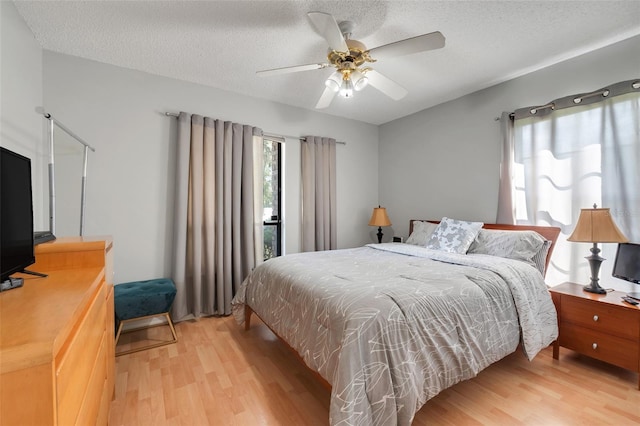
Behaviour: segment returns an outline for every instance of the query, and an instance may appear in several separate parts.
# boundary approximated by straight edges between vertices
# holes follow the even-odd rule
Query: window
[[[282,157],[281,143],[277,141],[265,138],[263,148],[264,161],[263,208],[264,260],[279,256],[282,254],[282,185]]]
[[[531,117],[514,120],[514,178],[516,223],[529,223],[541,225],[559,226],[562,230],[547,275],[547,281],[553,285],[566,280],[581,282],[591,275],[585,258],[589,253],[590,244],[566,242],[566,238],[572,233],[581,208],[591,208],[593,204],[609,208],[615,223],[630,240],[637,241],[640,236],[640,177],[636,167],[640,160],[640,93],[629,93],[587,105],[557,110],[543,117]],[[610,260],[603,263],[600,277],[604,284],[611,279],[611,270],[617,244],[599,244],[603,257]]]

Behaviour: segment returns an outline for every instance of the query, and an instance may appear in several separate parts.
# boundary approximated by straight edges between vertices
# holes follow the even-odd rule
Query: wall
[[[494,120],[503,112],[531,105],[540,105],[559,97],[598,89],[611,83],[640,77],[640,35],[624,41],[434,107],[380,126],[380,201],[389,208],[398,235],[407,236],[409,218],[429,218],[436,219],[447,216],[463,219],[496,222],[499,173],[501,151],[499,122]],[[601,277],[607,274],[603,269]]]
[[[394,227],[384,230],[386,240],[393,234],[407,236],[409,218],[438,218],[445,215],[490,222],[495,220],[500,152],[498,114],[527,105],[539,104],[567,94],[592,90],[614,82],[640,75],[640,40],[639,36],[418,113],[377,127],[213,89],[50,52],[42,51],[11,2],[0,2],[1,33],[0,144],[31,157],[34,163],[34,206],[37,229],[45,229],[48,212],[46,181],[46,121],[33,110],[42,103],[53,115],[98,149],[90,155],[89,168],[86,234],[112,234],[116,242],[116,280],[124,281],[168,274],[170,250],[174,119],[163,116],[163,112],[183,110],[262,127],[266,132],[287,135],[323,134],[348,142],[347,146],[338,145],[338,222],[340,247],[357,246],[375,239],[375,229],[365,226],[373,206],[379,202],[387,208]],[[285,147],[285,246],[288,253],[299,250],[299,142],[289,137]],[[68,157],[58,160],[58,179],[78,183],[76,172],[64,173],[76,163],[72,152]],[[59,216],[61,233],[77,234],[77,212]],[[59,195],[58,208],[66,208],[80,201],[76,190]]]
[[[8,149],[30,158],[32,162],[32,173],[34,216],[34,229],[39,230],[48,229],[48,196],[46,175],[47,159],[46,146],[43,142],[46,131],[46,120],[35,112],[35,107],[42,105],[43,84],[42,79],[42,50],[31,32],[18,13],[13,3],[2,1],[0,5],[0,49],[1,53],[0,68],[0,145]]]
[[[342,248],[358,246],[370,241],[367,223],[372,207],[378,203],[378,130],[376,126],[239,95],[222,90],[184,82],[52,52],[44,50],[44,97],[46,109],[97,150],[90,154],[87,187],[86,235],[108,234],[114,236],[116,282],[120,282],[168,275],[170,270],[174,176],[174,150],[176,119],[164,115],[166,111],[175,112],[184,111],[260,127],[267,133],[300,136],[309,134],[333,137],[348,144],[337,147],[338,217],[338,246]],[[285,246],[288,253],[299,251],[300,207],[300,141],[289,137],[285,144]],[[77,233],[77,224],[60,217],[58,228],[68,234]],[[60,195],[57,204],[78,203],[78,194]]]
[[[501,146],[499,121],[494,120],[503,112],[530,105],[542,104],[562,96],[594,90],[615,82],[640,77],[640,36],[630,39],[434,107],[380,126],[380,199],[388,208],[397,223],[397,234],[406,236],[410,218],[439,218],[446,215],[465,219],[495,222],[496,214]]]

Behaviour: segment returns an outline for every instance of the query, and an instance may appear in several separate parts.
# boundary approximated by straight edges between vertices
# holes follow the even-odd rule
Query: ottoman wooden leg
[[[125,320],[121,320],[116,339],[116,345],[121,334],[129,333],[146,329],[168,325],[171,331],[173,339],[172,340],[164,341],[143,346],[119,352],[116,352],[115,356],[119,356],[153,348],[175,343],[178,341],[175,329],[168,312],[157,314],[137,318],[133,318]],[[161,316],[166,318],[167,322],[166,324],[157,324],[139,327],[122,331],[124,324]]]

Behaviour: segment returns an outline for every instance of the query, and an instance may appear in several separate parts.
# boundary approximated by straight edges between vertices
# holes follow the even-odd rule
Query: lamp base
[[[595,286],[595,287],[591,285],[585,285],[583,288],[584,291],[597,294],[606,294],[607,292],[606,290],[598,285]]]
[[[382,232],[382,228],[380,227],[379,226],[377,235],[378,239],[378,240],[379,245],[382,241],[383,234]]]
[[[590,285],[584,286],[584,291],[597,294],[605,294],[608,292],[606,290],[599,286],[599,272],[601,264],[605,259],[599,255],[600,251],[601,250],[597,247],[597,243],[593,243],[593,246],[590,250],[592,254],[586,258],[589,263],[591,271],[591,281]]]

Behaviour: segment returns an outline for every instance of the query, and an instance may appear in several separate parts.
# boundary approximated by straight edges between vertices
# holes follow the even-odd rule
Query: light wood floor
[[[110,413],[110,426],[127,425],[328,425],[329,391],[322,387],[260,320],[253,315],[251,331],[246,332],[236,324],[232,317],[204,319],[176,324],[179,343],[119,357],[116,361],[116,390]],[[561,349],[560,361],[553,360],[551,348],[546,348],[530,363],[520,351],[487,368],[475,378],[458,384],[428,401],[416,415],[413,425],[636,425],[640,424],[640,392],[636,388],[638,375]]]

